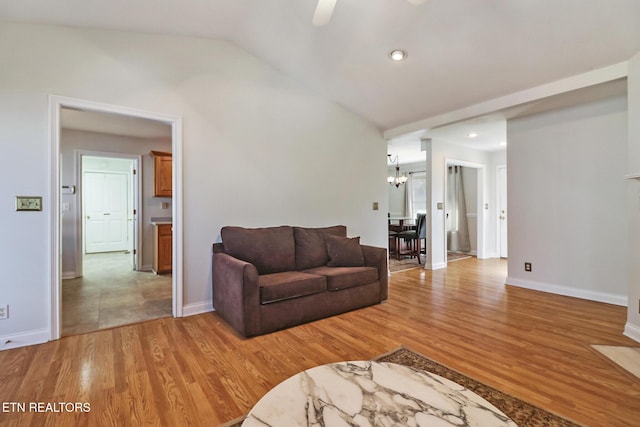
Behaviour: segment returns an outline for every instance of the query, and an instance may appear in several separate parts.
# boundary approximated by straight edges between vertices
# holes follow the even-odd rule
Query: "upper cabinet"
[[[172,154],[166,152],[152,151],[150,153],[154,160],[154,197],[172,197]]]

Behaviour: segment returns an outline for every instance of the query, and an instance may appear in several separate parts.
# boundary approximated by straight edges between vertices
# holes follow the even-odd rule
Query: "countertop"
[[[172,217],[152,217],[150,221],[151,225],[155,225],[172,224]]]

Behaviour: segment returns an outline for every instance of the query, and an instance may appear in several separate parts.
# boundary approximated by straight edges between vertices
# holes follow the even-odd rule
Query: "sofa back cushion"
[[[327,250],[325,235],[329,235],[346,237],[346,226],[339,225],[330,227],[314,228],[294,227],[295,247],[295,258],[296,270],[303,270],[326,265],[329,261],[329,256]]]
[[[268,274],[295,270],[295,249],[293,228],[289,226],[258,228],[249,228],[226,226],[221,229],[222,242],[226,253],[234,257],[253,264],[256,268],[259,274]]]

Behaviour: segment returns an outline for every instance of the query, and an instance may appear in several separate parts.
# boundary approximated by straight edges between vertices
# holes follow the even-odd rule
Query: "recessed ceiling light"
[[[394,50],[392,50],[389,54],[390,58],[395,61],[401,61],[406,59],[408,55],[406,51],[398,49]]]
[[[479,135],[475,132],[472,132],[467,135],[470,138],[474,138],[478,136]]]
[[[499,144],[501,146],[506,146],[507,144],[507,142],[505,141],[500,141]]]

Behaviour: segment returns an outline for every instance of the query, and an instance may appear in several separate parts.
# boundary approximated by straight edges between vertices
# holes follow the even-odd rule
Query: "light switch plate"
[[[16,211],[42,211],[42,197],[38,196],[16,196]]]

